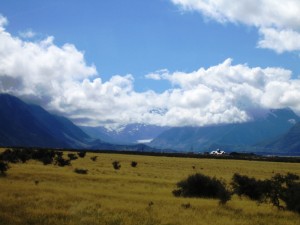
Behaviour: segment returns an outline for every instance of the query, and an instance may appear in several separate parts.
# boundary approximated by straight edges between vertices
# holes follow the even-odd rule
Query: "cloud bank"
[[[170,72],[165,69],[145,75],[145,81],[152,78],[158,82],[166,80],[173,84],[172,88],[161,93],[157,93],[153,91],[139,92],[134,91],[134,77],[130,74],[125,76],[115,75],[109,80],[103,83],[94,65],[88,65],[84,58],[84,54],[71,44],[60,46],[55,45],[53,36],[43,40],[33,41],[14,36],[5,30],[7,21],[4,17],[0,17],[0,92],[11,94],[41,105],[47,109],[68,117],[78,124],[95,126],[100,125],[110,128],[117,128],[128,123],[141,123],[165,126],[201,126],[211,124],[244,122],[251,118],[250,110],[265,108],[279,108],[290,107],[300,114],[300,79],[291,79],[291,71],[280,68],[251,68],[245,64],[234,65],[231,59],[227,59],[218,65],[208,68],[203,68],[189,73],[181,72]]]
[[[300,50],[300,1],[296,0],[275,1],[273,0],[229,0],[171,0],[174,4],[179,6],[184,10],[188,10],[197,11],[204,15],[205,17],[216,21],[220,23],[227,23],[244,24],[248,26],[253,26],[258,28],[260,36],[260,40],[258,42],[258,47],[270,49],[280,53]]]

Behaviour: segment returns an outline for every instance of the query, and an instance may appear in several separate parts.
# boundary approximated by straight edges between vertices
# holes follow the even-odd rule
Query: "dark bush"
[[[14,158],[16,162],[20,162],[24,163],[32,158],[32,154],[30,150],[26,149],[14,149],[11,153],[13,158]]]
[[[181,207],[185,209],[187,209],[191,207],[191,204],[189,203],[185,203],[187,204],[181,204]]]
[[[86,169],[81,169],[75,168],[74,172],[80,174],[87,174],[88,172],[88,170]]]
[[[64,159],[63,157],[59,157],[59,156],[55,158],[55,165],[57,165],[61,167],[72,165],[71,164],[69,159]]]
[[[38,160],[40,161],[45,165],[52,164],[53,162],[53,158],[49,156],[45,156],[42,158]]]
[[[271,199],[271,203],[276,206],[281,208],[283,207],[279,205],[280,199],[285,203],[286,207],[286,209],[300,213],[300,185],[299,180],[299,176],[295,174],[288,173],[287,175],[276,174],[270,181],[272,184],[271,195],[268,193],[269,194]]]
[[[46,166],[46,164],[51,164],[56,154],[53,150],[35,149],[13,149],[15,150],[6,149],[0,156],[1,159],[8,162],[13,163],[23,162],[24,163],[27,161],[32,159],[35,160],[43,162]],[[58,155],[60,155],[59,152]]]
[[[79,158],[75,155],[77,154],[72,153],[68,153],[68,158],[71,160],[75,160]]]
[[[132,161],[131,164],[132,167],[136,167],[138,163],[136,161]]]
[[[45,165],[52,164],[54,160],[55,155],[61,155],[61,153],[60,152],[56,152],[52,150],[38,149],[40,150],[35,150],[31,151],[31,158],[38,161],[42,162]]]
[[[96,161],[98,156],[94,156],[90,158],[92,161]]]
[[[118,170],[122,167],[121,166],[119,161],[114,161],[112,164],[114,169],[117,170]]]
[[[235,173],[233,176],[231,184],[233,188],[233,192],[239,196],[243,195],[248,197],[253,200],[256,200],[261,202],[264,201],[266,192],[270,185],[270,184],[265,181],[256,180],[255,178],[250,178],[246,176],[243,176],[239,174]]]
[[[81,151],[77,153],[79,157],[84,158],[86,154],[86,151]]]
[[[188,177],[186,180],[183,180],[177,183],[177,187],[180,188],[173,191],[174,196],[191,197],[212,198],[220,200],[220,204],[224,204],[229,200],[231,199],[231,194],[226,188],[226,186],[224,182],[215,178],[211,178],[202,174],[197,173]]]
[[[0,176],[6,176],[6,172],[9,168],[8,163],[4,162],[5,161],[0,161]]]
[[[286,206],[287,209],[295,212],[300,213],[300,183],[294,183],[290,185],[289,185],[286,190],[283,197],[283,201],[285,202]]]
[[[63,156],[63,152],[57,151],[56,150],[55,155],[58,157],[62,157]]]
[[[1,160],[12,163],[16,163],[20,162],[20,151],[22,150],[17,149],[15,150],[7,149],[1,154],[0,158]]]
[[[234,174],[232,184],[233,189],[235,194],[239,195],[239,196],[243,195],[247,196],[251,199],[260,202],[268,202],[272,204],[280,209],[283,208],[300,213],[300,184],[298,181],[300,177],[294,174],[288,173],[287,175],[275,174],[271,179],[267,179],[263,181],[252,178],[246,176],[242,176],[238,174]],[[283,201],[285,203],[285,207],[279,204]]]

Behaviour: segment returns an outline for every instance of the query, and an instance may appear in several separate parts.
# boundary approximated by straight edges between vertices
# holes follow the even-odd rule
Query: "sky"
[[[148,1],[134,0],[29,0],[25,1],[11,0],[0,0],[0,92],[14,95],[28,102],[38,104],[51,112],[68,117],[78,125],[99,126],[116,129],[131,123],[141,123],[165,126],[203,126],[212,124],[245,122],[251,120],[253,111],[257,110],[289,107],[300,115],[300,53],[300,2],[296,0],[155,0]]]

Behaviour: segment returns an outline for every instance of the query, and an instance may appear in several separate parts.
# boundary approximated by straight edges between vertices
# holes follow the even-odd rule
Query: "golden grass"
[[[191,225],[202,224],[225,225],[247,225],[251,224],[260,225],[299,225],[300,215],[286,211],[280,211],[270,205],[264,204],[258,205],[252,201],[235,197],[225,206],[218,206],[218,200],[189,198],[176,198],[171,193],[175,188],[177,182],[191,174],[198,172],[211,176],[222,178],[229,182],[234,172],[259,178],[269,178],[276,173],[284,173],[291,172],[300,175],[300,164],[228,160],[180,158],[143,156],[117,154],[87,153],[86,157],[72,162],[72,166],[62,167],[51,165],[45,166],[35,161],[30,161],[24,164],[12,164],[7,176],[0,178],[0,225],[7,225],[30,225],[99,225],[154,225],[158,224],[171,225]],[[87,175],[73,173],[75,168],[89,169]],[[120,161],[121,169],[117,171],[113,169],[112,164],[115,160]],[[131,160],[139,163],[136,168],[131,167]],[[191,207],[186,209],[180,205],[190,203]],[[93,162],[90,157],[98,155],[97,161]]]

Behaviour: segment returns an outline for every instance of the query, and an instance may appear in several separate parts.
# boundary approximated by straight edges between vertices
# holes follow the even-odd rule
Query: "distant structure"
[[[225,151],[222,151],[219,149],[213,151],[212,152],[211,150],[210,155],[222,155],[226,154]]]

